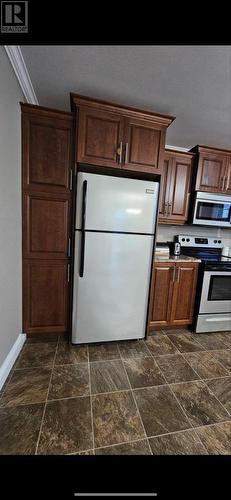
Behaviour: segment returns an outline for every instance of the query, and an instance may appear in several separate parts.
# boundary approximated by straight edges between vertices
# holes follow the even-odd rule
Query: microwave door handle
[[[81,227],[81,242],[80,259],[79,276],[83,278],[84,273],[84,269],[85,249],[85,232],[86,212],[87,190],[87,180],[84,180],[83,183],[82,202],[82,208]]]

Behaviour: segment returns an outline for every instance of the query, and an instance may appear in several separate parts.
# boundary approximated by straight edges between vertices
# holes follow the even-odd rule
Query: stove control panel
[[[189,247],[218,248],[222,248],[223,244],[222,240],[218,237],[209,237],[195,236],[182,234],[180,235],[175,236],[175,241],[179,242],[181,245],[181,247]]]

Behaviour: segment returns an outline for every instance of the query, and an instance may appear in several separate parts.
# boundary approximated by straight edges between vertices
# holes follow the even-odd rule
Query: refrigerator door
[[[148,299],[153,243],[153,236],[127,234],[85,232],[85,246],[83,276],[79,277],[80,262],[81,232],[76,232],[75,259],[73,311],[72,343],[77,343],[109,341],[144,338],[145,333]]]
[[[155,221],[158,199],[159,184],[157,182],[117,177],[79,172],[77,182],[77,187],[76,228],[81,230],[82,218],[83,190],[83,182],[87,180],[86,199],[86,203],[85,230],[107,231],[128,232],[134,233],[153,234],[155,227]]]

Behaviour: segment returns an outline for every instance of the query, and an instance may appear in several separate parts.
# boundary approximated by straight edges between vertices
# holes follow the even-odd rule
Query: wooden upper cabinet
[[[70,190],[72,182],[72,170],[71,172],[73,141],[73,117],[68,113],[45,110],[42,108],[35,107],[22,104],[23,118],[23,181],[24,189],[32,189],[44,191],[53,191],[66,192]]]
[[[137,119],[125,119],[124,142],[124,155],[123,168],[127,169],[150,172],[154,171],[155,173],[161,171],[163,155],[165,143],[165,128],[157,124]]]
[[[120,156],[122,162],[122,147],[121,150],[121,154],[119,154],[120,143],[122,142],[123,122],[122,118],[118,115],[107,112],[103,112],[86,107],[81,107],[79,110],[77,155],[77,162],[106,166],[114,166],[118,167],[121,165],[120,161]]]
[[[226,176],[225,188],[225,192],[228,194],[231,194],[231,156],[230,156],[227,161]]]
[[[222,191],[222,188],[225,171],[226,163],[226,158],[215,155],[202,154],[200,156],[198,168],[198,176],[197,180],[196,189],[199,191],[218,192]]]
[[[159,223],[169,223],[182,224],[186,222],[188,217],[189,202],[191,186],[192,168],[193,159],[194,155],[189,153],[183,153],[170,150],[165,150],[163,170],[161,180],[161,185],[159,217]]]
[[[107,167],[114,167],[137,171],[153,173],[161,173],[162,163],[164,150],[166,129],[174,119],[174,117],[154,113],[99,100],[93,99],[75,94],[71,94],[72,109],[76,111],[76,158],[78,163]]]
[[[197,146],[191,150],[196,153],[195,163],[196,177],[195,189],[198,191],[225,194],[231,193],[230,169],[229,167],[231,154],[229,150],[225,150],[203,146]]]
[[[159,211],[159,221],[160,223],[163,219],[167,218],[168,203],[169,197],[169,191],[171,182],[172,162],[172,157],[170,156],[165,155],[164,158],[162,169],[162,173],[160,181],[160,190]]]

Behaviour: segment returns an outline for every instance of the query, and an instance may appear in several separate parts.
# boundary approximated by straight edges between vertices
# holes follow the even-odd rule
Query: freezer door
[[[76,231],[75,260],[72,339],[73,343],[97,342],[144,338],[145,332],[152,256],[153,236],[134,235],[106,233],[85,233],[85,252],[83,277],[79,277],[80,259],[81,233]]]
[[[155,222],[158,198],[159,184],[156,182],[143,180],[131,179],[79,172],[77,182],[77,191],[76,228],[81,230],[82,216],[83,182],[87,180],[85,230],[108,231],[113,231],[154,234],[155,228]]]

